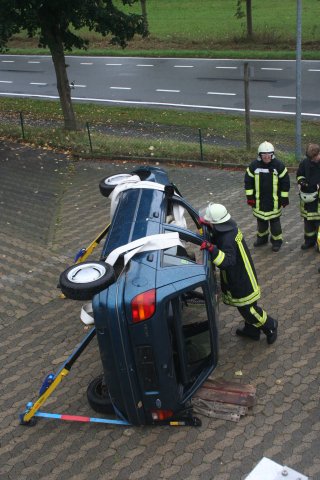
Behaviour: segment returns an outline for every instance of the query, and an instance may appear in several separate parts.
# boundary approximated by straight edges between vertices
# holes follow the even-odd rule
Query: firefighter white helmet
[[[318,195],[318,191],[313,192],[311,193],[307,193],[300,191],[299,193],[301,200],[305,203],[311,203],[315,201],[317,199]]]
[[[231,217],[226,208],[226,207],[221,204],[213,203],[209,203],[208,208],[207,206],[206,211],[204,217],[205,220],[213,224],[218,224],[223,223],[228,221]]]
[[[265,141],[259,145],[258,150],[258,154],[259,156],[264,153],[269,154],[271,154],[273,159],[274,153],[274,146],[269,142]]]

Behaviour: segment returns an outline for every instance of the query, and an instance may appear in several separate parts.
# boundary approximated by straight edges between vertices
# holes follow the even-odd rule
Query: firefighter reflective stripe
[[[240,298],[242,299],[237,299],[233,298],[230,292],[228,290],[227,293],[222,293],[223,302],[226,304],[234,306],[239,307],[247,305],[256,301],[260,298],[260,287],[258,287],[257,291],[255,291],[251,294],[246,297]]]
[[[275,173],[273,173],[272,182],[272,195],[274,206],[273,210],[270,212],[264,212],[260,211],[260,195],[261,197],[260,188],[260,177],[258,173],[265,170],[269,173],[269,170],[263,169],[256,169],[255,171],[254,180],[255,178],[256,205],[254,209],[255,214],[260,218],[268,218],[268,215],[274,215],[278,216],[281,211],[279,207],[278,194],[278,175]],[[245,195],[248,195],[247,190]]]
[[[279,208],[275,210],[269,212],[259,211],[255,208],[253,208],[253,210],[254,216],[263,220],[272,220],[273,218],[277,218],[280,216],[281,212],[281,208]]]
[[[255,327],[260,328],[264,325],[267,319],[267,314],[264,310],[262,316],[255,310],[254,306],[251,306],[250,308],[250,312],[257,320],[257,322],[253,324]]]
[[[288,172],[286,168],[286,166],[283,171],[279,174],[279,177],[280,179],[284,177]]]
[[[251,189],[247,189],[245,190],[246,196],[254,195],[254,191],[252,187]],[[248,176],[252,178],[253,180],[255,177],[255,175],[250,171],[249,166],[246,171]]]
[[[241,232],[239,230],[238,233],[235,238],[236,243],[237,242],[240,252],[242,258],[245,265],[246,270],[250,279],[251,284],[254,292],[258,291],[259,288],[257,283],[256,278],[251,266],[250,262],[243,246],[242,241],[243,236]]]
[[[282,234],[276,236],[271,234],[271,238],[274,240],[281,240],[283,239]]]
[[[305,177],[303,176],[298,176],[297,179],[298,184],[300,180],[305,179]]]
[[[248,176],[250,176],[250,177],[254,178],[254,174],[250,171],[249,166],[246,171],[247,171]]]
[[[259,232],[258,230],[257,235],[259,237],[263,237],[267,235],[269,235],[269,229],[268,229],[263,232]]]
[[[320,207],[320,202],[319,202],[317,211],[313,212],[308,211],[303,207],[305,206],[304,202],[301,201],[300,204],[300,208],[301,216],[307,219],[308,220],[320,220],[320,210],[319,205]],[[310,205],[312,204],[307,204]]]
[[[256,199],[256,205],[254,209],[256,212],[256,210],[259,211],[260,209],[260,182],[259,175],[255,175],[255,180],[254,178],[255,183]]]
[[[273,211],[279,210],[279,206],[278,189],[278,175],[273,174],[273,179],[272,183],[273,187],[273,193],[274,207]]]
[[[257,283],[257,281],[250,262],[242,242],[243,236],[239,229],[235,239],[238,246],[241,257],[252,288],[252,293],[242,298],[233,298],[229,290],[223,294],[223,299],[224,303],[235,306],[243,306],[252,303],[260,298],[260,288]]]
[[[225,253],[220,250],[219,249],[218,254],[214,260],[213,259],[213,263],[217,266],[219,266],[223,261],[225,257]]]
[[[289,196],[289,192],[281,192],[281,197],[284,198],[288,198]]]
[[[312,237],[316,236],[316,232],[317,234],[316,230],[311,232],[306,232],[305,230],[304,235],[304,236],[308,237]]]
[[[317,244],[318,252],[320,252],[320,226],[318,227],[317,240]]]

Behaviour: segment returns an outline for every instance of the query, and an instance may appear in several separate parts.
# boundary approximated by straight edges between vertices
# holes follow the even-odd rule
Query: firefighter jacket
[[[300,208],[301,216],[308,220],[320,220],[320,192],[319,188],[320,184],[320,163],[314,162],[312,161],[307,157],[300,162],[296,175],[298,183],[304,180],[308,184],[307,188],[302,188],[303,192],[310,193],[318,191],[318,198],[315,199],[315,201],[308,203],[303,202],[300,197]]]
[[[220,276],[223,303],[238,307],[252,304],[260,298],[260,291],[255,270],[251,256],[242,234],[233,220],[230,220],[219,226],[215,225],[213,230],[212,239],[214,246],[212,253],[213,264],[220,269]],[[216,228],[223,228],[223,231],[216,230]]]
[[[288,199],[290,186],[290,180],[287,169],[282,162],[275,158],[272,159],[270,163],[266,164],[259,157],[253,161],[247,169],[245,175],[245,192],[248,199],[254,199],[256,203],[252,210],[254,216],[263,220],[270,220],[281,216],[282,210],[282,199]]]

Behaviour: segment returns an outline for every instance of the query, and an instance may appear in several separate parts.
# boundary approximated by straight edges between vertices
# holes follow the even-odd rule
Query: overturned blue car
[[[184,198],[163,169],[155,167],[140,167],[128,174],[109,176],[100,182],[100,192],[110,199],[111,222],[106,231],[105,241],[99,261],[88,261],[77,263],[61,274],[59,287],[68,298],[89,300],[101,358],[101,375],[92,381],[88,387],[87,394],[89,403],[94,410],[100,413],[114,413],[134,425],[169,424],[176,422],[189,425],[199,425],[200,421],[193,416],[191,398],[217,366],[218,357],[216,288],[214,268],[208,257],[208,252],[199,248],[208,233],[199,222],[199,214]]]

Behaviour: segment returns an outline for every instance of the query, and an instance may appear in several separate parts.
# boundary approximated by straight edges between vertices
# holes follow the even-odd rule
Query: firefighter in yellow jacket
[[[274,343],[277,337],[277,332],[278,322],[267,314],[257,303],[260,298],[260,288],[258,284],[257,277],[251,256],[241,231],[224,206],[220,204],[210,203],[203,218],[199,218],[201,223],[208,226],[210,230],[212,242],[204,241],[200,248],[209,251],[214,265],[220,269],[220,276],[223,303],[236,307],[245,321],[244,327],[236,330],[237,335],[250,338],[254,340],[259,340],[261,331],[266,335],[268,345]]]
[[[258,247],[268,243],[269,233],[271,234],[272,251],[278,252],[283,242],[280,218],[283,208],[289,204],[289,199],[290,179],[285,165],[275,157],[273,145],[266,141],[258,146],[258,157],[248,167],[245,174],[245,191],[248,205],[252,206],[252,211],[257,220],[257,238],[253,246]]]

